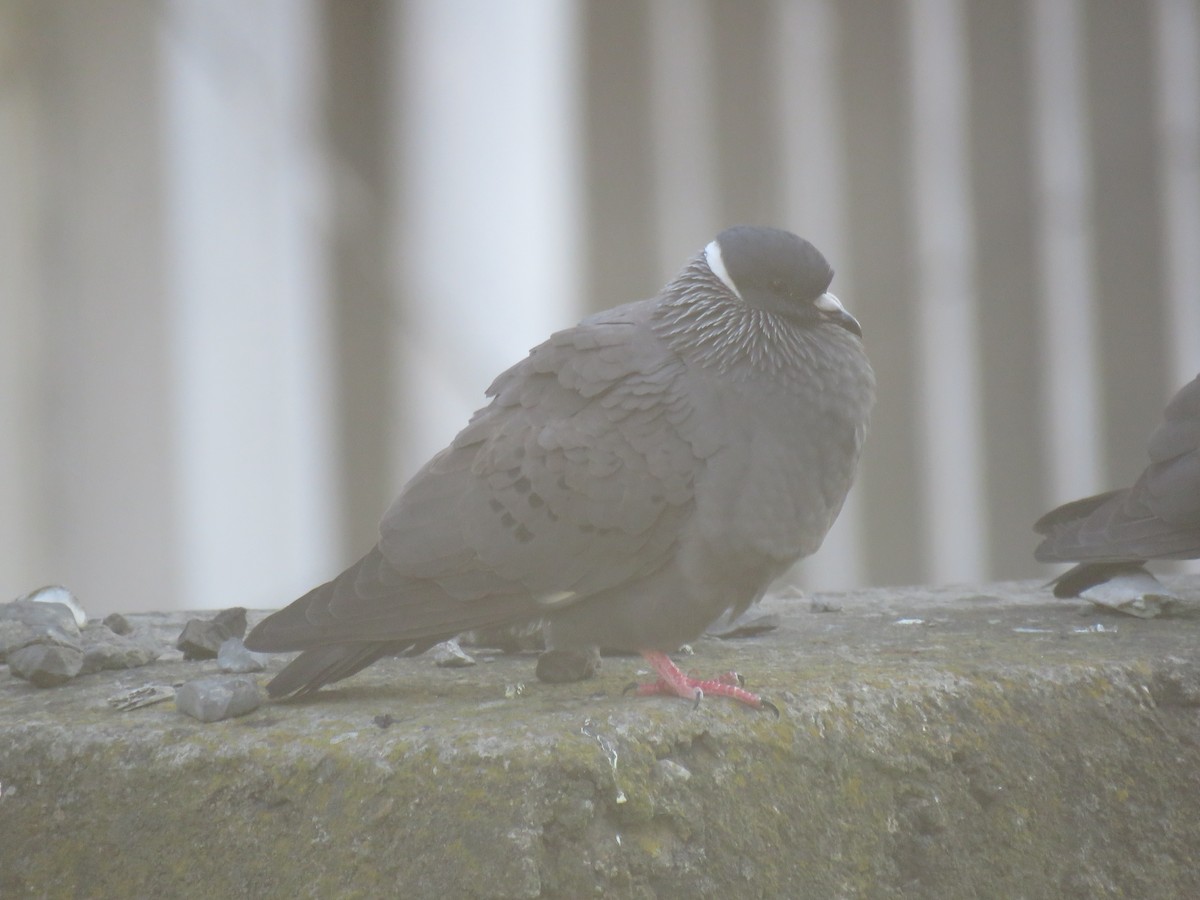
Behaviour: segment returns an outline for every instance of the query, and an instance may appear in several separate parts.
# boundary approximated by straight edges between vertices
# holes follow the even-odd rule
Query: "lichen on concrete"
[[[1021,583],[970,590],[875,590],[838,598],[839,613],[812,613],[807,602],[768,601],[783,623],[768,635],[740,641],[701,640],[681,664],[709,674],[735,667],[782,709],[779,718],[714,698],[694,710],[684,701],[621,695],[641,666],[635,658],[607,658],[596,680],[547,686],[533,680],[533,656],[487,657],[472,669],[439,669],[423,658],[385,661],[307,702],[266,705],[245,718],[205,725],[178,714],[168,703],[117,713],[105,698],[147,683],[173,683],[216,672],[216,663],[165,661],[136,670],[97,673],[46,691],[0,673],[0,896],[443,897],[1200,897],[1200,664],[1196,620],[1114,620]],[[138,622],[168,631],[186,619],[183,614]],[[1200,581],[1176,581],[1185,595],[1200,598]]]

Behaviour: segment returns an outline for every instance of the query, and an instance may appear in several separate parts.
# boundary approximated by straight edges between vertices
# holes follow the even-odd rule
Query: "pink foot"
[[[651,683],[631,685],[627,690],[634,690],[639,697],[661,694],[692,700],[697,708],[704,695],[726,696],[757,709],[766,708],[779,715],[778,709],[771,703],[741,687],[742,680],[736,673],[730,672],[722,674],[713,679],[697,679],[683,673],[666,653],[655,651],[642,651],[642,655],[653,667],[658,675],[657,681]]]

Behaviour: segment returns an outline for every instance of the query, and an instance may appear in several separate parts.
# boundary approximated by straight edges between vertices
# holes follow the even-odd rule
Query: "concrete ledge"
[[[244,718],[205,725],[178,714],[169,702],[128,712],[112,711],[105,698],[146,683],[180,681],[215,672],[215,663],[160,662],[140,669],[97,673],[45,691],[0,673],[0,896],[23,897],[675,897],[1200,897],[1200,620],[1112,618],[1023,583],[972,590],[876,590],[833,598],[840,612],[811,613],[808,601],[767,601],[783,625],[770,635],[739,641],[702,640],[684,666],[709,674],[735,667],[781,708],[780,719],[715,699],[694,710],[682,700],[621,697],[641,661],[607,658],[597,680],[563,686],[537,683],[531,657],[503,657],[466,669],[436,669],[428,659],[385,661],[307,704],[267,705]],[[174,639],[186,615],[133,618]],[[1171,582],[1187,599],[1200,601],[1200,580]]]

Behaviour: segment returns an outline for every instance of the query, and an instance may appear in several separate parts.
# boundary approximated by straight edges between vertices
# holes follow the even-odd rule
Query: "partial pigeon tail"
[[[360,644],[327,645],[304,651],[287,665],[267,686],[268,695],[273,699],[284,697],[301,698],[317,691],[324,685],[347,678],[385,656],[397,655],[409,649],[411,644],[376,643]]]
[[[485,603],[455,602],[430,580],[405,579],[390,569],[378,546],[334,579],[321,585],[259,623],[243,641],[248,649],[264,652],[303,651],[267,685],[270,698],[307,696],[327,684],[347,678],[385,656],[420,654],[437,643],[473,628],[504,624],[532,616],[537,610],[526,597],[492,598]],[[350,615],[339,615],[339,608],[350,607]]]
[[[1053,586],[1054,597],[1063,598],[1079,597],[1086,590],[1111,580],[1118,575],[1127,575],[1137,573],[1149,574],[1141,562],[1131,561],[1129,562],[1092,562],[1077,564],[1048,583]]]

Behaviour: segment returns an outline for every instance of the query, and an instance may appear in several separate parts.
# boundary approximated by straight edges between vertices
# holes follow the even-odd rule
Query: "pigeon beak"
[[[861,339],[862,335],[861,326],[855,317],[848,312],[837,297],[828,291],[818,297],[814,303],[815,307],[823,313],[828,320],[850,331]]]

